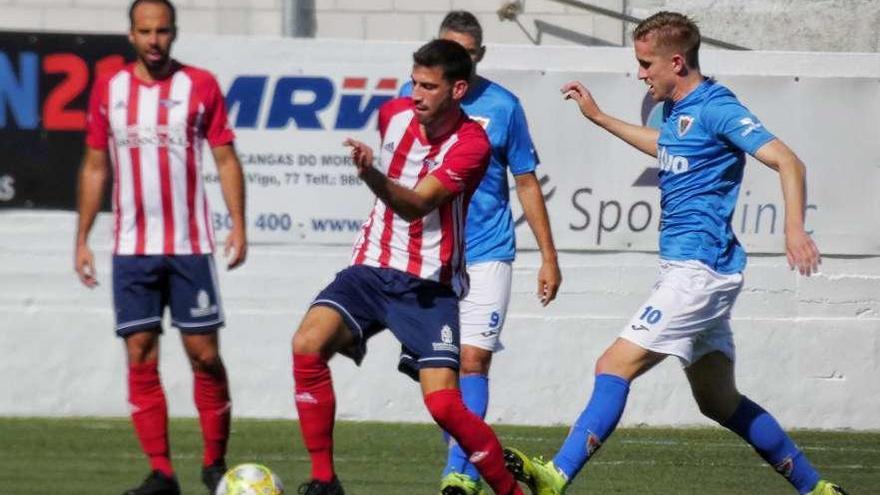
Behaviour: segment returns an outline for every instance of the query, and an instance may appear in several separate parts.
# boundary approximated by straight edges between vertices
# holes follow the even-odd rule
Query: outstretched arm
[[[428,175],[413,189],[402,186],[391,180],[373,167],[373,150],[364,143],[349,138],[344,141],[344,145],[351,147],[351,155],[356,166],[360,178],[365,181],[374,194],[394,211],[398,215],[409,222],[423,217],[454,196],[456,194],[449,190],[434,176]]]
[[[541,253],[542,263],[538,273],[538,281],[537,293],[542,305],[546,306],[556,297],[562,278],[557,259],[557,253],[553,239],[546,206],[539,182],[534,172],[515,175],[516,191],[526,219],[534,235]]]
[[[79,174],[78,193],[78,212],[77,231],[75,241],[75,269],[81,282],[89,288],[95,287],[97,283],[93,253],[88,244],[88,237],[96,216],[100,209],[103,198],[103,191],[110,174],[108,156],[106,151],[87,146]]]
[[[571,99],[577,103],[583,115],[588,119],[639,150],[651,156],[657,157],[657,143],[659,136],[659,131],[648,127],[630,124],[602,112],[596,103],[588,89],[581,82],[573,81],[564,85],[561,89],[565,99]]]
[[[804,221],[806,200],[805,183],[805,166],[792,150],[779,139],[773,139],[759,148],[755,154],[755,158],[779,173],[785,206],[785,231],[786,252],[789,265],[791,269],[796,269],[803,275],[807,276],[818,271],[818,265],[821,261],[819,251],[814,242],[805,230]]]

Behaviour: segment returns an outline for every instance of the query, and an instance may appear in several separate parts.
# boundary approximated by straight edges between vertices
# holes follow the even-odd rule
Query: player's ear
[[[468,90],[469,85],[467,80],[462,79],[454,82],[452,86],[452,96],[454,100],[458,101],[463,99]]]
[[[677,75],[682,75],[686,72],[687,68],[685,58],[682,54],[676,53],[672,55],[671,61],[673,66],[673,70]]]

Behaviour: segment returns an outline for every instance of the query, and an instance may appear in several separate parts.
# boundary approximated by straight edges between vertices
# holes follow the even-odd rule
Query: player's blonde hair
[[[701,37],[699,29],[695,22],[685,15],[675,12],[661,11],[645,19],[638,24],[633,33],[633,40],[643,41],[647,37],[653,34],[655,46],[661,49],[671,50],[684,54],[686,65],[693,69],[699,68],[699,58],[698,54],[701,41]]]

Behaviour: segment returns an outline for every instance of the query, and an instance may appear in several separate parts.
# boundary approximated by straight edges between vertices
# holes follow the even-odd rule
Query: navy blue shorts
[[[161,329],[161,321],[166,306],[170,307],[172,325],[187,333],[207,333],[215,331],[224,324],[224,318],[216,278],[213,255],[113,255],[113,289],[116,318],[116,334],[122,337],[144,330]]]
[[[409,274],[393,269],[353,265],[337,273],[335,280],[319,293],[312,304],[334,308],[342,317],[355,337],[355,348],[342,352],[360,363],[366,351],[366,340],[387,327],[401,343],[403,348],[399,370],[417,380],[419,368],[459,368],[459,299],[451,288],[439,283],[418,278]]]

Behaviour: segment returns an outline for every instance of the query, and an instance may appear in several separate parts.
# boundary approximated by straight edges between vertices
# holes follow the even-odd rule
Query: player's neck
[[[705,79],[699,70],[690,70],[688,74],[677,83],[671,99],[673,102],[677,102],[683,99],[698,87]]]
[[[480,78],[475,71],[468,81],[468,90],[466,94],[466,97],[471,94],[475,91],[477,86],[479,85]]]
[[[420,125],[421,131],[424,137],[429,141],[433,141],[450,133],[458,123],[461,118],[462,112],[460,108],[457,104],[454,109],[452,109],[429,124]]]
[[[139,59],[136,63],[134,69],[135,76],[139,79],[147,83],[153,83],[167,78],[173,71],[174,61],[170,57],[166,64],[159,68],[151,70],[148,66]]]

